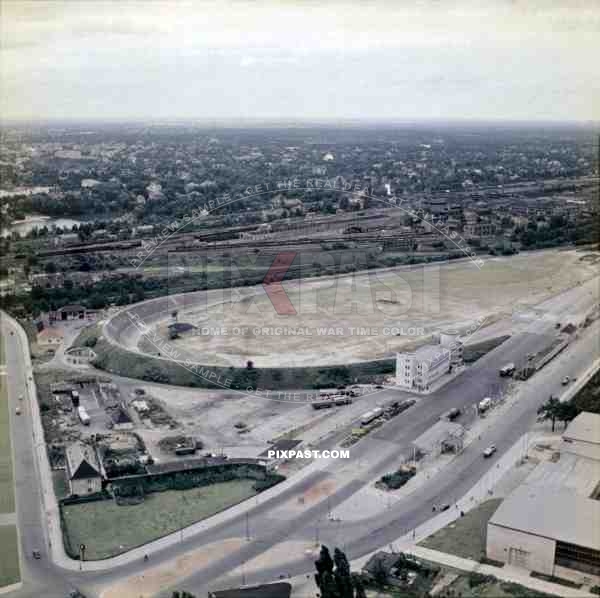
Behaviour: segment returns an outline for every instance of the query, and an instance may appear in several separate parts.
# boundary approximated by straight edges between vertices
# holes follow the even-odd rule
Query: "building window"
[[[555,564],[595,575],[600,575],[600,551],[564,542],[557,541],[555,555]]]

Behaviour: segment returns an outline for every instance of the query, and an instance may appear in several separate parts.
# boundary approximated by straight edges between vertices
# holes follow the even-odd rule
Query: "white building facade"
[[[396,362],[396,384],[400,387],[408,390],[423,391],[429,391],[437,380],[450,370],[451,351],[447,348],[440,345],[426,345],[413,352],[397,353]]]

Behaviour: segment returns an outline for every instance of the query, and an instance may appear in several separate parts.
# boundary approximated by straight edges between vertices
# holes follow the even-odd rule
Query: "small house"
[[[102,488],[102,480],[101,469],[95,451],[92,447],[81,442],[76,442],[67,446],[66,451],[66,470],[70,494],[81,496],[100,492]]]
[[[122,407],[118,407],[112,414],[111,418],[114,430],[130,430],[134,428],[133,422],[131,418],[127,412]]]

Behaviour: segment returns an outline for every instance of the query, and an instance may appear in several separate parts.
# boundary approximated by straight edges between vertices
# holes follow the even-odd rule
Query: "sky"
[[[4,120],[90,119],[105,120],[229,119],[274,120],[453,120],[600,121],[600,76],[598,66],[600,31],[600,0],[528,0],[522,1],[456,0],[353,2],[301,2],[290,0],[275,2],[143,0],[121,1],[78,0],[54,1],[0,0],[0,114]]]

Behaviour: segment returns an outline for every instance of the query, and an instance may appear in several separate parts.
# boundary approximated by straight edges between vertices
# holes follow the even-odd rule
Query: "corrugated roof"
[[[550,492],[544,485],[524,484],[519,487],[505,499],[489,521],[490,525],[496,525],[597,550],[600,550],[600,502],[581,496],[570,490],[554,489]]]

